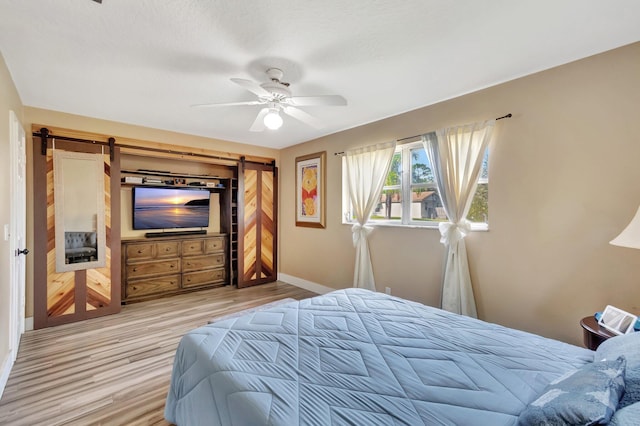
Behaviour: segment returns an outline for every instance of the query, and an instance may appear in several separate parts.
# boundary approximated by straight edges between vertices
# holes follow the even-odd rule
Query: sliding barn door
[[[91,144],[48,140],[45,148],[41,146],[40,137],[34,137],[33,146],[34,182],[34,328],[38,329],[120,312],[120,226],[119,149],[115,147],[113,160],[108,148]],[[56,226],[61,222],[55,218],[55,204],[60,198],[55,195],[54,162],[53,155],[54,149],[63,151],[99,154],[103,160],[104,190],[99,196],[104,196],[104,225],[106,237],[105,252],[105,266],[88,267],[76,270],[63,271],[56,265],[57,251]]]
[[[238,276],[238,288],[245,287],[275,281],[277,277],[276,251],[277,245],[277,170],[275,166],[247,163],[240,164],[238,196],[239,219]]]

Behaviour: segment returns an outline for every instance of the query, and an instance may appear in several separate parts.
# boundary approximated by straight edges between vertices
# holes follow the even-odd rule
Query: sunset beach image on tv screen
[[[206,190],[196,190],[172,188],[135,187],[133,198],[133,229],[140,229],[189,228],[207,227],[209,222],[209,201],[210,193]]]

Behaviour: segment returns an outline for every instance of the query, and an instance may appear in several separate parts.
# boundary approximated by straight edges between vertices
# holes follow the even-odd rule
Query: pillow
[[[611,360],[615,359],[622,355],[625,356],[627,364],[626,367],[633,370],[640,368],[640,332],[634,332],[632,333],[616,336],[606,340],[597,348],[594,360],[599,361],[606,359]]]
[[[637,426],[640,422],[640,403],[635,403],[619,410],[614,414],[609,425],[618,426]]]
[[[619,409],[640,401],[640,332],[636,332],[613,337],[603,342],[597,349],[594,359],[595,361],[610,360],[616,359],[620,356],[624,356],[627,362],[626,366],[625,381],[625,391],[623,396],[618,405]]]
[[[606,424],[611,418],[616,409],[619,400],[624,390],[624,376],[626,361],[624,357],[620,357],[615,360],[593,362],[585,365],[579,369],[571,371],[549,384],[542,395],[530,404],[520,415],[518,421],[518,425],[585,425]]]
[[[624,394],[620,401],[618,405],[618,409],[626,407],[626,406],[640,402],[640,370],[629,370],[627,367],[624,379],[625,381],[625,389]],[[640,424],[640,420],[636,423]]]

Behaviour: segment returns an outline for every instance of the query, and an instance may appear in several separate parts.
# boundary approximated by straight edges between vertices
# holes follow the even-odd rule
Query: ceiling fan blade
[[[257,101],[241,101],[243,102],[221,103],[215,103],[199,104],[191,105],[191,107],[220,107],[233,106],[260,105],[265,103],[267,102]]]
[[[249,80],[242,79],[236,78],[231,78],[231,81],[237,84],[261,98],[271,98],[271,93],[266,90],[257,83],[253,81]]]
[[[264,117],[268,114],[269,110],[269,108],[263,108],[258,114],[252,125],[249,130],[253,132],[259,132],[264,131],[266,127],[264,123]]]
[[[296,96],[285,99],[287,103],[294,106],[343,106],[347,105],[347,101],[344,97],[337,95],[326,95],[322,96]]]
[[[315,128],[319,129],[324,127],[322,123],[314,117],[304,111],[294,107],[290,106],[282,106],[282,110],[288,115],[298,120]]]

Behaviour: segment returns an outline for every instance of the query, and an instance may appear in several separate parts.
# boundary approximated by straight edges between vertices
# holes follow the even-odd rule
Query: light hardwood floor
[[[243,289],[224,287],[123,306],[121,313],[62,326],[27,332],[22,338],[17,360],[13,368],[0,403],[0,425],[168,425],[163,416],[164,405],[170,379],[175,350],[181,337],[188,331],[206,324],[211,318],[288,297],[299,299],[315,296],[313,292],[279,282]]]

